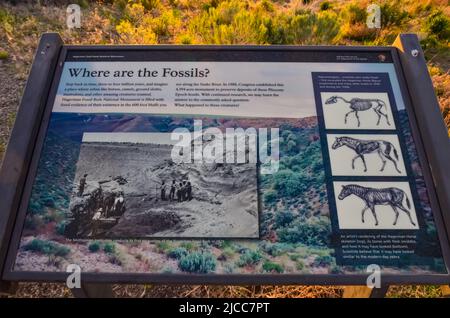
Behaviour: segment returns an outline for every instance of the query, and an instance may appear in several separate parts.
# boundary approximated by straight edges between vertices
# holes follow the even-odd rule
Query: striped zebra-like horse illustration
[[[351,184],[347,185],[343,185],[340,193],[338,197],[340,201],[351,195],[355,195],[364,201],[365,205],[361,212],[362,214],[362,223],[365,223],[364,216],[367,209],[370,209],[375,219],[375,226],[379,224],[375,208],[376,205],[387,205],[391,206],[395,213],[395,219],[393,223],[394,227],[397,223],[399,215],[399,210],[403,211],[407,214],[412,225],[416,225],[413,220],[410,211],[411,205],[407,195],[404,191],[396,187],[384,188],[375,188],[365,187],[355,184]],[[407,210],[403,205],[403,200],[406,198]]]
[[[360,127],[360,121],[359,117],[358,112],[362,111],[366,111],[370,109],[374,110],[378,117],[378,120],[376,124],[378,126],[380,122],[382,115],[386,120],[387,124],[390,125],[388,115],[380,110],[384,107],[385,110],[387,110],[387,107],[384,101],[379,99],[372,99],[352,98],[351,100],[347,100],[340,96],[335,95],[331,97],[326,100],[325,104],[335,104],[340,99],[346,103],[350,104],[350,111],[345,114],[345,118],[344,121],[347,125],[347,119],[350,114],[354,113],[357,119],[358,127]]]
[[[364,165],[364,172],[367,172],[367,167],[366,162],[364,156],[366,154],[377,153],[382,161],[382,165],[380,171],[384,171],[386,164],[387,160],[392,162],[397,172],[400,173],[402,172],[398,169],[397,162],[399,159],[398,153],[396,149],[393,144],[387,141],[383,140],[362,140],[346,136],[336,137],[331,149],[335,150],[341,147],[345,146],[353,150],[357,154],[352,160],[352,169],[355,170],[355,160],[360,157]],[[391,155],[391,151],[396,159],[394,160]]]

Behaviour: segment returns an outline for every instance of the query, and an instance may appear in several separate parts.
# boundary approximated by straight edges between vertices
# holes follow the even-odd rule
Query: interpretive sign
[[[435,156],[448,156],[448,138],[437,155],[423,149],[432,137],[420,128],[417,109],[435,105],[423,105],[412,99],[410,79],[404,77],[400,51],[393,47],[344,48],[314,47],[155,47],[149,46],[117,47],[61,46],[54,54],[54,62],[48,62],[48,72],[40,75],[49,88],[42,88],[42,111],[28,121],[38,124],[28,140],[29,161],[22,157],[23,185],[2,180],[2,187],[15,187],[9,211],[2,211],[5,254],[3,280],[37,279],[64,279],[68,265],[77,264],[87,280],[107,282],[122,281],[256,283],[362,283],[368,265],[378,265],[391,282],[448,282],[449,241],[444,228],[448,218],[448,174],[435,178],[445,167],[431,164]],[[14,149],[11,143],[2,169],[10,171]],[[443,122],[436,119],[436,134],[443,134]],[[19,117],[15,130],[27,129]],[[445,193],[435,193],[439,185]]]

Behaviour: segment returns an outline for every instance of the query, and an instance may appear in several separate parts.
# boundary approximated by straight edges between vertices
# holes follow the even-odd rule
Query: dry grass
[[[445,122],[448,129],[449,137],[450,135],[450,74],[448,69],[446,73],[433,74],[432,78],[435,89],[438,99],[443,117]]]
[[[338,298],[342,297],[344,287],[338,286],[241,286],[219,285],[215,286],[197,285],[113,285],[113,290],[116,297],[131,298],[150,298],[159,297],[182,298],[295,298]],[[73,297],[71,292],[64,284],[58,283],[20,283],[16,294],[7,297],[34,298],[61,298]],[[412,286],[391,286],[386,297],[395,298],[419,298],[442,297],[441,289],[437,286]]]

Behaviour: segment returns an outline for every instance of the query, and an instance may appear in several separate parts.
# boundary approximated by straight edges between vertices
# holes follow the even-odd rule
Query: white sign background
[[[316,112],[311,72],[388,72],[396,98],[398,109],[404,108],[393,64],[365,63],[308,63],[274,62],[65,62],[53,110],[55,112],[92,113],[124,113],[198,115],[275,118],[300,118],[316,116]],[[168,84],[158,96],[162,96],[167,103],[166,107],[122,107],[96,106],[92,107],[78,106],[62,106],[63,94],[72,82],[82,82],[93,86],[97,83],[146,83],[151,82]],[[223,108],[211,107],[196,108],[176,107],[174,104],[176,83],[210,83],[212,82],[259,83],[284,83],[284,92],[278,97],[267,97],[251,98],[249,102],[244,102],[238,107]],[[70,77],[69,68],[85,68],[90,71],[133,71],[135,75],[140,69],[159,70],[163,68],[170,68],[176,70],[188,70],[195,67],[201,70],[206,68],[210,71],[208,77],[198,78],[144,77],[114,78]]]

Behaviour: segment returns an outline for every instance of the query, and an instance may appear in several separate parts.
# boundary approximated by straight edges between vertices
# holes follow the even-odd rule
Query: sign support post
[[[447,237],[449,240],[450,226],[450,212],[444,208],[450,206],[450,171],[447,166],[450,161],[450,147],[443,146],[449,143],[449,139],[445,124],[439,109],[439,104],[428,71],[424,55],[417,37],[415,34],[399,34],[393,45],[398,49],[401,64],[406,79],[406,83],[409,92],[416,117],[419,130],[420,130],[426,155],[430,165],[439,203],[442,208],[444,224],[447,232]]]
[[[11,236],[16,218],[16,214],[22,193],[31,159],[38,130],[41,124],[39,119],[37,122],[35,118],[42,118],[47,99],[57,62],[58,57],[63,44],[61,37],[56,33],[46,33],[41,37],[32,66],[17,115],[15,124],[11,134],[7,149],[4,156],[2,166],[9,169],[2,168],[0,172],[0,193],[2,193],[2,198],[0,201],[0,273],[2,273],[4,268],[4,263],[9,245]],[[0,280],[0,290],[9,289],[9,284]],[[5,288],[2,284],[6,284]]]
[[[448,298],[450,297],[450,286],[446,285],[442,285],[444,286],[441,286],[441,290],[443,297]]]
[[[81,288],[74,288],[71,290],[74,297],[79,298],[114,298],[114,292],[112,288],[112,285],[108,284],[81,283]]]
[[[366,286],[345,286],[344,289],[343,298],[384,298],[389,288],[389,285],[383,285],[379,288],[372,288],[372,289]]]

